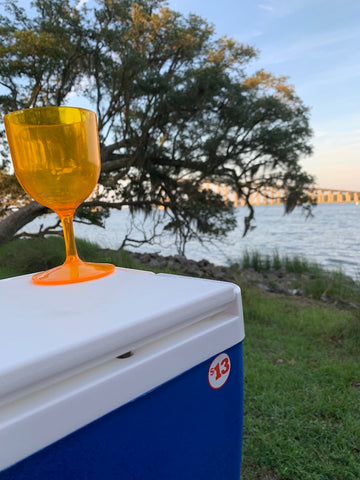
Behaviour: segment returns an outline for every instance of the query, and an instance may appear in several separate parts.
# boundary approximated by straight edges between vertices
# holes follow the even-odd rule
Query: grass
[[[292,257],[285,255],[281,256],[278,251],[274,251],[272,255],[262,255],[259,251],[255,250],[252,251],[246,250],[243,255],[242,259],[240,261],[241,268],[252,268],[258,272],[263,272],[271,270],[279,270],[283,268],[288,272],[300,274],[310,272],[319,269],[318,264],[310,262],[304,258],[296,255]]]
[[[244,427],[243,476],[245,480],[269,479],[274,480],[355,480],[360,478],[360,412],[359,408],[360,400],[360,319],[359,315],[296,299],[264,295],[255,290],[243,288],[244,315],[246,328],[245,355],[245,408]]]
[[[246,268],[252,268],[256,271],[261,272],[284,269],[290,273],[302,274],[303,273],[314,273],[323,269],[315,262],[311,262],[299,255],[290,256],[286,255],[280,255],[276,249],[272,255],[262,255],[259,251],[255,250],[250,251],[246,249],[240,262],[241,267]]]
[[[22,240],[15,240],[6,244],[0,245],[0,279],[15,276],[32,273],[45,270],[61,264],[65,259],[64,239],[55,235],[54,237],[45,238],[38,238]],[[107,262],[122,266],[126,268],[139,268],[142,266],[134,260],[126,251],[119,251],[101,250],[99,246],[95,244],[81,239],[76,239],[77,247],[80,257],[87,261],[100,262]]]
[[[244,345],[245,387],[245,403],[242,480],[360,480],[360,368],[360,313],[357,309],[342,310],[312,299],[269,294],[245,284],[242,288],[246,334]],[[0,247],[0,277],[16,275],[38,271],[60,263],[63,259],[63,242],[61,238],[15,241]],[[78,241],[79,253],[87,260],[112,262],[125,267],[142,268],[125,252],[113,252],[101,250],[96,245]],[[270,268],[274,268],[275,260],[284,268],[283,259],[269,258]],[[337,279],[340,288],[343,277]]]
[[[290,257],[286,255],[280,256],[276,250],[272,256],[268,255],[263,255],[256,251],[245,251],[242,258],[239,263],[240,272],[243,269],[252,269],[256,272],[263,274],[265,281],[269,287],[275,290],[277,289],[278,277],[285,273],[289,274],[293,274],[291,283],[287,288],[301,292],[306,296],[315,299],[329,300],[333,302],[344,303],[352,303],[355,305],[360,305],[360,284],[359,280],[356,281],[345,275],[341,270],[327,271],[314,262],[310,262],[305,258],[298,256]]]

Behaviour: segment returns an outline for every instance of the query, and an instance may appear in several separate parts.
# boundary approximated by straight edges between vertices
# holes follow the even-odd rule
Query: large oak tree
[[[286,212],[309,201],[307,192],[313,180],[300,166],[300,158],[311,153],[308,110],[284,77],[277,77],[262,70],[249,75],[251,61],[257,54],[253,48],[225,37],[215,38],[213,27],[196,15],[185,17],[167,8],[162,0],[99,0],[81,7],[79,3],[68,0],[36,0],[30,13],[18,7],[15,0],[9,0],[0,21],[0,115],[19,109],[47,105],[69,105],[76,94],[97,112],[101,147],[102,169],[97,196],[78,210],[78,218],[100,221],[99,214],[91,213],[91,207],[100,206],[103,215],[113,208],[129,207],[132,213],[141,210],[149,213],[154,206],[162,206],[166,215],[165,228],[175,233],[179,249],[183,251],[186,241],[194,236],[202,239],[222,236],[236,225],[232,206],[214,192],[203,190],[203,182],[226,183],[243,199],[248,209],[244,232],[250,227],[254,212],[250,202],[251,193],[265,186],[281,188]],[[11,174],[6,171],[9,159],[5,138],[2,130],[2,174],[0,242],[12,238],[20,228],[45,211],[43,207],[25,198],[15,186]],[[16,213],[9,213],[17,197],[22,207]]]

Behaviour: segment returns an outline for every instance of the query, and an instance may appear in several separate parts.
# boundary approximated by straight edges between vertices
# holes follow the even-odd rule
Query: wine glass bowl
[[[75,210],[90,194],[96,185],[100,172],[100,153],[96,117],[95,113],[89,110],[71,107],[42,107],[22,110],[8,114],[4,118],[5,126],[15,173],[22,187],[33,199],[57,213],[62,221],[66,250],[66,259],[64,265],[33,276],[33,282],[40,284],[53,284],[75,283],[101,277],[113,272],[115,267],[109,264],[98,264],[83,262],[77,255],[72,223]]]

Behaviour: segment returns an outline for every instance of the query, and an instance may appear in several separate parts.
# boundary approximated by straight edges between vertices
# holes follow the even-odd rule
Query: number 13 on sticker
[[[222,387],[226,382],[230,374],[231,365],[230,358],[226,353],[222,353],[213,359],[209,368],[208,373],[208,381],[210,386],[214,389],[218,389]]]

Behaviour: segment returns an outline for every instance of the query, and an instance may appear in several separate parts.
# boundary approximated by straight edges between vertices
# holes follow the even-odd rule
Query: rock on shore
[[[146,253],[130,252],[133,258],[147,267],[159,271],[170,270],[179,274],[209,279],[239,283],[244,284],[249,283],[263,290],[272,292],[283,293],[290,295],[304,295],[301,290],[294,288],[294,284],[297,276],[288,272],[284,269],[266,272],[258,272],[251,268],[243,269],[237,263],[230,266],[222,266],[216,265],[205,259],[198,261],[193,260],[181,255],[165,256],[155,253]]]
[[[300,273],[295,273],[287,271],[284,267],[259,272],[252,268],[243,268],[238,264],[234,264],[230,266],[222,266],[216,265],[205,259],[198,261],[193,260],[181,255],[163,256],[157,253],[147,253],[129,252],[132,257],[151,270],[159,272],[166,272],[170,271],[177,274],[209,279],[232,282],[239,284],[244,288],[247,284],[251,284],[264,291],[294,296],[312,298],[317,299],[323,302],[336,304],[341,307],[350,308],[359,308],[358,302],[354,302],[337,298],[331,298],[328,294],[328,287],[332,280],[332,275],[324,271],[325,285],[325,290],[318,292],[313,297],[313,292],[306,286],[314,281],[314,274],[310,272]],[[355,281],[350,278],[346,278],[347,285],[354,289],[357,288]]]
[[[231,268],[224,266],[217,266],[205,259],[198,261],[188,259],[184,256],[180,255],[169,256],[165,256],[155,253],[146,253],[130,252],[132,257],[148,267],[159,270],[164,269],[169,269],[179,273],[179,274],[224,281],[234,281],[234,276]]]

